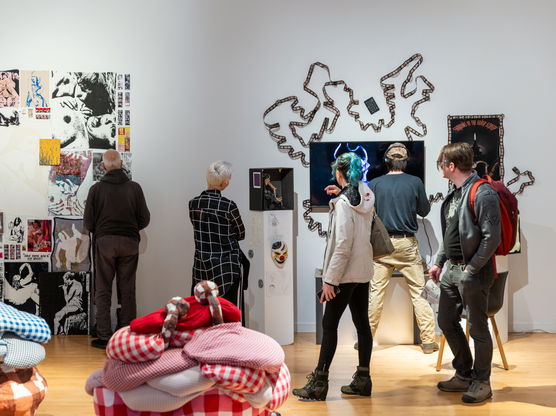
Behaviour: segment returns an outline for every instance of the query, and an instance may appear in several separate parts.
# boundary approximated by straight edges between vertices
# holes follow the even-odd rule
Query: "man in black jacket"
[[[140,236],[138,232],[149,224],[150,214],[140,185],[130,180],[123,170],[120,155],[116,150],[109,150],[104,153],[102,163],[106,172],[100,181],[91,187],[87,198],[84,217],[85,227],[94,234],[95,250],[95,294],[97,339],[92,341],[91,345],[98,348],[105,348],[112,333],[110,313],[113,280],[116,275],[119,298],[121,305],[119,327],[127,326],[136,316],[136,305],[135,286]]]
[[[469,143],[452,143],[443,147],[436,164],[444,176],[454,185],[441,206],[441,220],[443,240],[437,255],[435,264],[428,272],[435,282],[439,281],[442,268],[446,265],[446,270],[442,276],[438,318],[439,324],[454,355],[452,363],[456,373],[450,380],[439,382],[438,387],[442,392],[463,392],[462,401],[469,403],[476,403],[484,401],[492,396],[490,380],[493,345],[488,327],[488,292],[493,283],[495,271],[493,256],[500,242],[500,212],[498,196],[495,190],[488,184],[479,185],[472,212],[469,202],[469,194],[473,184],[480,179],[473,169],[473,151]],[[465,307],[470,329],[470,334],[474,341],[475,354],[472,356],[469,345],[460,323],[460,317]]]

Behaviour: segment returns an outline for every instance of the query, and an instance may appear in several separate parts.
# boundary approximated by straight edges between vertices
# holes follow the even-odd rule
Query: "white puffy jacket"
[[[330,201],[329,222],[327,244],[324,257],[323,272],[323,281],[332,285],[336,286],[342,283],[365,283],[371,280],[373,273],[373,253],[370,238],[372,219],[374,208],[374,194],[364,182],[359,182],[358,189],[361,199],[360,204],[354,207],[344,193]]]

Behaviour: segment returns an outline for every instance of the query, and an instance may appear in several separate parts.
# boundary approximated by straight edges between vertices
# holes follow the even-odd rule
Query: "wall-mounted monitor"
[[[407,147],[409,154],[408,164],[405,172],[421,178],[425,184],[425,149],[423,141],[374,141],[370,142],[356,141],[344,141],[340,142],[316,142],[310,144],[310,200],[312,207],[328,207],[330,197],[323,191],[327,185],[335,184],[331,172],[331,164],[341,153],[353,152],[360,156],[366,165],[363,180],[369,181],[388,172],[384,159],[384,154],[389,145],[396,142],[402,143]]]

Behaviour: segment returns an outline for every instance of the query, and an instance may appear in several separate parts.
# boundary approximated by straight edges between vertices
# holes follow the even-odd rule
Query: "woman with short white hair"
[[[195,249],[192,279],[192,288],[199,282],[205,280],[213,280],[219,287],[220,295],[238,306],[238,292],[240,288],[241,274],[241,258],[239,241],[245,239],[245,229],[237,205],[220,193],[229,185],[232,173],[231,164],[225,161],[217,161],[210,164],[206,172],[207,189],[198,196],[189,201],[189,215],[194,231]]]

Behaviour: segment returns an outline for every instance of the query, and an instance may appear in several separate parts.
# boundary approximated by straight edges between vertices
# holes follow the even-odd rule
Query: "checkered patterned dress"
[[[240,278],[240,249],[238,241],[245,239],[245,229],[238,208],[234,202],[222,196],[219,190],[206,190],[189,202],[189,214],[194,230],[195,250],[193,270],[193,278],[195,282],[206,280],[214,281],[219,286],[221,295],[227,293],[234,282]]]

